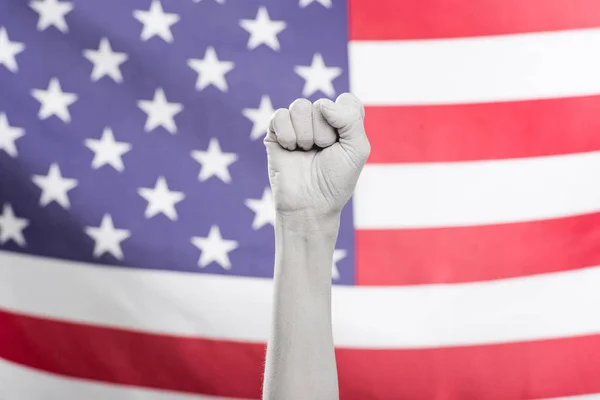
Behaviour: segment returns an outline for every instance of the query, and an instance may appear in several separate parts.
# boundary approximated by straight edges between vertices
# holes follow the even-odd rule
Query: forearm
[[[338,384],[331,324],[331,269],[334,249],[339,227],[339,216],[309,220],[278,215],[275,226],[276,246],[274,305],[273,324],[267,350],[263,400],[338,400]]]

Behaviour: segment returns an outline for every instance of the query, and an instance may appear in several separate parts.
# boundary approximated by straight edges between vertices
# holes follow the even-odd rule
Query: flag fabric
[[[0,0],[0,400],[113,400],[259,399],[272,304],[273,207],[262,140],[271,113],[298,98],[333,98],[349,89],[364,101],[372,152],[351,203],[345,208],[333,263],[333,324],[342,400],[600,398],[600,51],[600,2],[593,0],[477,0],[289,0],[105,0],[99,3],[80,0]]]

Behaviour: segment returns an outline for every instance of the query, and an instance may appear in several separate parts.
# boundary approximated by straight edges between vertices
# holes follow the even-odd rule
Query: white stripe
[[[463,103],[565,97],[600,93],[600,80],[597,75],[600,70],[600,52],[593,50],[600,48],[600,29],[577,30],[468,38],[398,41],[354,41],[349,44],[350,78],[351,90],[367,105],[425,104]]]
[[[194,395],[182,394],[169,391],[136,388],[117,385],[112,385],[84,380],[61,377],[18,365],[7,361],[0,358],[0,400],[7,400],[227,400],[226,398],[203,395]]]
[[[333,287],[334,338],[337,346],[355,348],[421,348],[470,344],[498,343],[600,333],[600,289],[600,267],[515,279],[464,284],[397,287]],[[58,319],[113,326],[155,333],[165,333],[256,342],[265,342],[268,336],[271,307],[272,284],[270,280],[95,266],[0,252],[0,307],[19,312]]]
[[[366,164],[359,180],[354,197],[354,213],[356,228],[361,229],[381,229],[462,226],[531,221],[590,213],[600,211],[600,151],[577,154],[531,158],[468,162],[408,164]]]

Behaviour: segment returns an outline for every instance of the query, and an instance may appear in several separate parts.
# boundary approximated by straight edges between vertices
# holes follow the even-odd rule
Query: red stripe
[[[371,350],[337,349],[341,396],[342,400],[387,399],[437,399],[452,400],[538,398],[600,392],[600,334],[586,337],[495,345],[413,350]],[[47,320],[0,311],[0,357],[35,368],[68,376],[131,385],[235,397],[260,398],[264,349],[263,345],[155,335]]]
[[[336,353],[340,374],[340,393],[343,400],[385,399],[438,400],[496,400],[545,398],[599,392],[600,388],[600,335],[575,338],[495,345],[416,350],[387,351],[383,350],[340,350]]]
[[[21,364],[38,369],[63,375],[106,382],[153,388],[236,397],[258,398],[261,389],[262,365],[265,351],[264,345],[260,345],[141,333],[124,330],[54,321],[7,312],[0,309],[0,357]]]
[[[600,119],[597,114],[600,109],[600,96],[514,102],[434,106],[366,107],[365,125],[372,147],[372,153],[369,159],[370,163],[458,161],[543,156],[600,150]]]
[[[600,213],[579,216],[531,222],[481,226],[394,230],[358,230],[356,234],[356,277],[358,285],[405,285],[483,281],[569,270],[600,265]]]
[[[517,1],[495,0],[376,0],[349,0],[349,23],[351,40],[389,40],[442,38],[495,35],[562,30],[600,26],[600,2],[596,0],[523,0]]]

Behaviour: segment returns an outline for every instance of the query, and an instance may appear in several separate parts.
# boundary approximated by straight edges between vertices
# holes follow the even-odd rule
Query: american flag
[[[342,400],[389,399],[479,399],[600,398],[600,325],[600,2],[596,0],[298,0],[31,0],[0,0],[0,400],[113,400],[259,399],[272,304],[273,208],[262,138],[272,112],[301,96],[313,100],[351,91],[364,101],[372,152],[352,201],[344,211],[333,263],[333,321]]]

